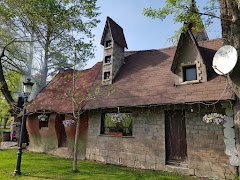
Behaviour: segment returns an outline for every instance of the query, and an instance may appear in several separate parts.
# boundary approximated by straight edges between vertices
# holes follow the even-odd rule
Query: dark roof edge
[[[104,28],[101,39],[100,44],[103,45],[104,45],[103,39],[104,37],[107,26],[108,26],[111,32],[112,38],[115,42],[121,46],[122,46],[128,49],[127,43],[125,37],[124,33],[123,28],[112,19],[108,16],[107,16]],[[114,36],[112,32],[112,28],[113,28],[115,27],[111,27],[111,24],[117,28],[121,31],[123,37],[122,37],[124,41],[123,44],[122,44],[114,39]]]
[[[174,103],[170,103],[156,104],[146,104],[142,105],[144,104],[135,105],[121,106],[122,105],[118,106],[109,106],[93,108],[86,108],[83,110],[90,110],[105,109],[120,108],[125,108],[142,107],[155,107],[159,106],[174,105],[183,105],[181,104],[188,105],[201,104],[205,105],[204,104],[208,105],[208,103],[211,104],[214,102],[218,101],[219,102],[228,101],[232,101],[236,100],[236,97],[232,97],[231,99],[229,98],[218,100],[199,101],[194,101]]]

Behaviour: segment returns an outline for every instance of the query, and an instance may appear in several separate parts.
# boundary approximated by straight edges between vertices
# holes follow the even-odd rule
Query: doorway
[[[58,138],[58,147],[67,147],[67,138],[65,130],[63,123],[63,122],[65,118],[65,116],[63,115],[57,115],[56,126],[58,127],[56,127]]]
[[[185,119],[185,115],[184,111],[180,110],[168,110],[170,111],[165,111],[165,136],[166,156],[166,164],[175,165],[180,166],[181,162],[184,162],[187,158],[187,149],[186,132]]]

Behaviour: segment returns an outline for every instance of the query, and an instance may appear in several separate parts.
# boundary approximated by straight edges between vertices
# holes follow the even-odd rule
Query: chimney
[[[127,45],[123,31],[123,29],[115,22],[109,17],[108,16],[106,21],[105,26],[101,40],[101,45],[105,46],[104,47],[104,54],[102,66],[102,85],[108,85],[113,83],[113,81],[124,62],[124,51],[126,47],[127,49]]]

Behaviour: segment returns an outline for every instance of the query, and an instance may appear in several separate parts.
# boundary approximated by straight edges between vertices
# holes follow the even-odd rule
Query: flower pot
[[[121,132],[108,132],[108,135],[117,136],[123,136],[123,133]]]

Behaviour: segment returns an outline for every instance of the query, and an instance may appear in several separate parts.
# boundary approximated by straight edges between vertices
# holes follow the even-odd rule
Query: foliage
[[[62,1],[56,0],[31,0],[27,1],[9,0],[0,1],[0,19],[3,23],[1,27],[6,27],[15,33],[12,37],[28,41],[26,55],[31,64],[32,63],[31,54],[31,48],[34,41],[34,47],[33,52],[35,65],[33,68],[36,75],[37,73],[37,85],[43,87],[46,83],[47,78],[60,69],[73,67],[73,61],[77,60],[77,63],[80,68],[88,58],[93,56],[93,48],[92,41],[93,37],[92,30],[99,21],[95,18],[99,15],[96,5],[96,0],[91,1],[87,0],[66,0]],[[19,58],[15,58],[14,62],[21,61]],[[13,51],[9,51],[9,53],[13,53]]]
[[[20,91],[21,86],[21,75],[19,73],[12,71],[8,71],[4,73],[6,74],[5,75],[6,79],[9,89],[12,93],[14,98],[16,99],[18,94],[13,94]],[[10,109],[8,104],[5,98],[0,91],[0,117],[3,118],[6,116],[9,116],[9,111]]]
[[[107,179],[116,180],[125,180],[137,179],[141,180],[146,179],[150,180],[159,179],[180,180],[186,179],[186,180],[196,179],[198,178],[179,175],[174,173],[170,173],[157,171],[137,170],[124,167],[120,167],[112,165],[101,164],[96,162],[84,161],[79,161],[79,168],[81,169],[81,173],[73,173],[71,170],[71,160],[50,156],[45,154],[35,153],[24,151],[22,158],[22,169],[21,167],[22,175],[18,179],[66,179],[80,179],[103,180]],[[15,179],[17,178],[12,176],[16,161],[16,156],[17,150],[0,150],[0,179]]]
[[[5,19],[1,17],[1,5],[0,8],[0,49],[2,53],[4,47],[5,48],[4,57],[2,61],[2,65],[3,63],[4,70],[12,70],[19,73],[23,74],[25,70],[27,61],[26,52],[27,47],[26,45],[25,38],[22,38],[15,28],[11,27],[10,27],[4,23]]]

